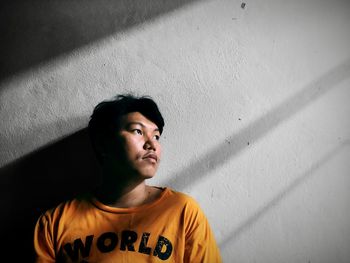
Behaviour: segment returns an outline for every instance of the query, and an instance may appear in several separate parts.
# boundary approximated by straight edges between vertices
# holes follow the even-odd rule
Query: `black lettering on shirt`
[[[118,237],[116,233],[112,232],[107,232],[105,233],[104,233],[98,238],[97,243],[97,247],[102,253],[106,253],[112,251],[117,245],[118,241]]]
[[[148,240],[150,235],[150,233],[143,233],[143,235],[142,235],[140,243],[138,252],[150,255],[151,253],[151,248],[149,247],[147,247]]]
[[[136,232],[129,230],[123,230],[119,240],[117,232],[106,232],[101,234],[94,245],[101,253],[107,253],[115,250],[120,239],[120,251],[135,251],[135,243],[138,239],[138,235]],[[62,246],[59,251],[56,258],[57,262],[66,262],[69,257],[71,261],[76,262],[86,263],[90,254],[93,243],[94,235],[88,235],[85,239],[85,245],[81,238],[77,238],[71,243],[67,243]],[[163,236],[159,235],[158,240],[154,248],[147,246],[151,235],[151,233],[143,232],[137,250],[138,253],[155,256],[162,260],[167,260],[171,255],[173,250],[173,246],[170,240]]]
[[[81,239],[81,238],[76,239],[73,244],[73,248],[71,243],[68,243],[64,245],[64,249],[69,257],[73,260],[71,261],[77,261],[79,257],[79,251],[83,259],[84,258],[89,256],[89,255],[94,235],[90,235],[86,237],[85,242],[85,246],[83,243]]]
[[[172,246],[171,242],[166,238],[160,235],[154,251],[153,255],[158,257],[162,260],[165,260],[169,258],[172,252],[173,247]],[[165,251],[164,249],[165,247]]]
[[[121,239],[120,250],[126,251],[126,247],[129,251],[135,251],[134,245],[132,245],[136,242],[137,238],[137,233],[133,231],[128,230],[124,230],[121,235]]]

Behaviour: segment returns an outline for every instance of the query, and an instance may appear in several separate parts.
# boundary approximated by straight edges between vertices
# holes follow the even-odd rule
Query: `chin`
[[[144,179],[150,179],[154,177],[156,175],[153,173],[141,173],[140,176]]]
[[[154,178],[151,176],[143,176],[143,178],[142,176],[143,180],[146,180]]]
[[[139,174],[141,178],[146,179],[150,179],[154,177],[155,176],[155,172],[152,168],[152,171],[148,170],[144,171],[139,171]]]

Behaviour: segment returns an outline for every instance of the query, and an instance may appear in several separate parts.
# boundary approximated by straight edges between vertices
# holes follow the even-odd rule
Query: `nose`
[[[146,135],[144,146],[143,148],[146,150],[151,150],[156,151],[156,146],[155,142],[152,137],[154,136],[150,136]]]

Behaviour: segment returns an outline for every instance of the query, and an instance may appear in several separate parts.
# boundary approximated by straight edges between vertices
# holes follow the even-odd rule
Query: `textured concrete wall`
[[[350,2],[345,0],[325,1],[320,0],[298,1],[269,0],[263,1],[120,1],[54,1],[2,4],[0,16],[2,34],[0,96],[0,157],[2,190],[3,232],[10,236],[9,243],[12,248],[31,242],[31,227],[41,210],[93,184],[96,168],[86,138],[85,128],[94,105],[102,100],[124,92],[151,95],[158,103],[167,121],[163,137],[164,155],[159,173],[150,183],[170,186],[194,196],[205,210],[220,245],[225,262],[350,262],[350,146],[350,33]]]

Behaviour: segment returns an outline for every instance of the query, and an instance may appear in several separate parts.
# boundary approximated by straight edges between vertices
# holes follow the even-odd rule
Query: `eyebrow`
[[[126,126],[129,128],[131,125],[139,125],[145,128],[146,127],[143,123],[139,122],[128,122]],[[159,131],[159,128],[155,128],[154,131]]]

